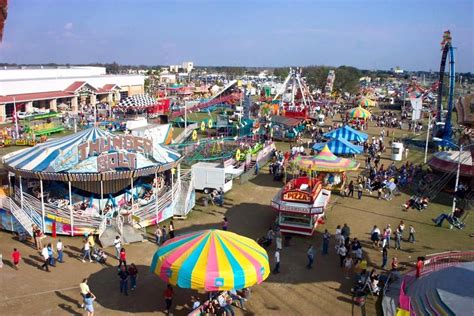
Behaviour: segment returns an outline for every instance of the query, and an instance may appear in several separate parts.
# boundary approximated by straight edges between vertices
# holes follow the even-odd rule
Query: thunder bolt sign
[[[78,161],[80,162],[92,157],[97,156],[97,172],[103,172],[119,168],[136,169],[137,159],[137,153],[141,153],[145,155],[152,155],[153,151],[152,141],[148,139],[129,135],[122,135],[118,136],[114,136],[98,139],[95,141],[87,141],[78,145]]]

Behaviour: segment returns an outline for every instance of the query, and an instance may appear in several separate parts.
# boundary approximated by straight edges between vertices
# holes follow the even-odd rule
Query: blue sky
[[[381,0],[369,1],[363,0],[291,1],[275,0],[233,1],[178,0],[172,1],[126,0],[11,0],[0,53],[0,62],[33,63],[67,63],[116,62],[126,64],[173,64],[189,60],[198,65],[239,65],[252,66],[327,65],[331,66],[348,65],[366,69],[387,69],[396,66],[411,70],[438,70],[440,61],[440,43],[444,29],[451,29],[456,53],[456,67],[458,71],[474,71],[474,1],[470,0],[417,0],[401,1]]]

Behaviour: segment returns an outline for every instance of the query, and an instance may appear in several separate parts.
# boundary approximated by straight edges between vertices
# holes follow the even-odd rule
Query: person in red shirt
[[[416,265],[416,278],[419,278],[421,276],[421,272],[423,268],[424,263],[423,262],[422,258],[420,257],[419,257],[417,262]]]
[[[21,257],[21,255],[19,251],[15,248],[14,249],[12,255],[12,259],[14,266],[15,269],[18,270],[18,265],[20,261]]]
[[[174,293],[172,286],[169,284],[167,284],[167,287],[164,292],[165,303],[166,305],[166,309],[165,313],[168,314],[171,307]]]
[[[124,248],[121,248],[121,250],[119,256],[119,267],[123,264],[126,268],[126,253]]]

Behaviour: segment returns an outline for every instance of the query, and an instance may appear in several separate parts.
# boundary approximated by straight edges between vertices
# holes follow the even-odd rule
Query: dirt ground
[[[364,253],[371,267],[379,268],[381,263],[380,249],[373,249],[369,242],[369,233],[374,224],[384,228],[389,223],[394,227],[403,219],[407,227],[411,224],[416,228],[416,243],[402,243],[402,250],[389,249],[389,263],[393,256],[397,256],[403,269],[412,266],[417,256],[444,251],[472,249],[472,240],[469,236],[474,220],[471,216],[467,220],[467,228],[461,231],[435,227],[430,219],[449,209],[448,200],[443,204],[433,203],[423,212],[400,210],[409,195],[403,194],[390,201],[380,200],[365,193],[361,200],[340,197],[336,193],[332,196],[326,224],[319,226],[313,237],[293,237],[290,247],[285,247],[281,253],[281,274],[270,275],[266,281],[252,288],[252,296],[246,304],[248,311],[236,310],[237,315],[361,315],[360,308],[352,306],[350,292],[353,281],[344,279],[334,248],[330,246],[330,254],[324,257],[320,253],[322,242],[321,234],[326,228],[333,234],[337,225],[347,223],[351,229],[351,237],[357,237],[362,241]],[[0,310],[3,315],[82,315],[78,285],[84,277],[88,277],[91,290],[98,297],[95,306],[97,315],[162,314],[164,309],[163,291],[165,284],[159,277],[149,272],[150,262],[158,246],[149,241],[126,246],[128,262],[137,264],[139,271],[138,288],[127,296],[120,295],[115,258],[109,258],[107,264],[83,263],[78,259],[81,238],[62,237],[65,246],[65,263],[59,264],[48,273],[38,269],[41,259],[39,254],[29,245],[18,242],[9,232],[0,232],[0,251],[3,255],[4,267],[0,271]],[[273,180],[265,167],[258,177],[243,185],[234,184],[234,188],[225,197],[224,208],[213,206],[203,207],[198,204],[187,219],[175,222],[177,234],[209,228],[219,228],[224,215],[229,218],[229,230],[255,239],[263,235],[276,216],[269,206],[271,199],[282,184]],[[173,302],[173,315],[186,315],[189,311],[190,296],[197,293],[191,290],[175,289],[176,296]],[[317,250],[314,269],[306,270],[306,249],[309,244],[314,244]],[[10,255],[14,246],[22,253],[23,260],[17,272],[12,267]],[[374,299],[368,297],[367,315],[377,315]],[[422,159],[422,152],[412,149],[409,158],[420,163]],[[273,245],[268,251],[272,267],[274,250]],[[370,133],[378,133],[378,129],[371,128]],[[112,254],[114,249],[108,248],[107,252]]]

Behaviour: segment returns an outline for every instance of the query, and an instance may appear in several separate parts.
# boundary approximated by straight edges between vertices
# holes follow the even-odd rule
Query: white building
[[[144,85],[145,75],[107,75],[104,67],[74,67],[60,68],[30,68],[0,69],[0,123],[12,116],[14,105],[17,111],[33,112],[33,108],[50,109],[56,111],[58,104],[65,104],[70,111],[78,112],[82,104],[94,104],[98,102],[104,102],[112,105],[128,95],[144,94]]]

